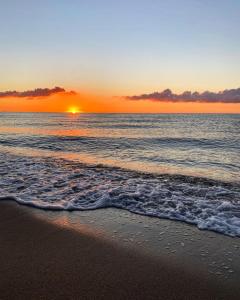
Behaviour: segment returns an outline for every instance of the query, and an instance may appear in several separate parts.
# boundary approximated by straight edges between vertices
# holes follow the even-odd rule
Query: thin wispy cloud
[[[186,91],[182,93],[178,94],[173,93],[169,88],[161,92],[155,92],[147,94],[136,95],[130,96],[125,96],[126,99],[131,100],[144,100],[164,102],[190,102],[213,103],[240,103],[240,88],[236,89],[232,89],[216,92],[212,92],[206,91],[202,93],[196,92]]]
[[[72,91],[68,92],[63,88],[59,87],[58,87],[51,88],[37,88],[33,90],[21,91],[23,92],[17,91],[6,91],[0,92],[0,98],[10,97],[23,98],[30,98],[47,97],[55,94],[62,93],[72,94],[76,94],[76,92]]]

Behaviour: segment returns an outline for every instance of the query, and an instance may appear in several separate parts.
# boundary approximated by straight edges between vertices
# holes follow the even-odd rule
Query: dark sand
[[[191,273],[188,268],[177,266],[174,261],[162,259],[153,255],[144,254],[136,249],[122,247],[115,243],[97,236],[65,227],[58,226],[49,222],[45,222],[40,218],[35,217],[32,209],[24,207],[12,202],[1,201],[0,206],[0,269],[1,273],[0,286],[0,299],[128,299],[240,299],[240,291],[239,286],[224,284],[208,278],[196,268]]]

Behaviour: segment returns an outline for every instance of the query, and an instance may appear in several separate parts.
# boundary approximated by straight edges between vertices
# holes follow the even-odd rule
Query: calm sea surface
[[[0,178],[0,196],[13,198],[18,201],[44,208],[59,209],[92,209],[111,206],[127,209],[136,213],[181,220],[195,224],[200,228],[210,229],[232,235],[240,235],[240,202],[239,198],[240,152],[240,115],[208,114],[86,114],[11,113],[0,113],[0,151],[1,155]]]
[[[239,180],[240,168],[240,115],[196,115],[122,114],[81,114],[77,115],[61,114],[38,114],[0,114],[0,142],[1,146],[20,147],[34,149],[42,149],[57,152],[73,153],[82,157],[86,155],[91,159],[99,163],[129,167],[152,172],[186,174],[209,177],[224,180]]]

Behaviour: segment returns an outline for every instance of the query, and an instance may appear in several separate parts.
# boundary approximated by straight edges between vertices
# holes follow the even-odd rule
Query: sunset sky
[[[0,111],[42,111],[65,112],[73,107],[82,112],[155,112],[161,113],[204,112],[240,113],[240,69],[240,41],[239,37],[240,19],[240,0],[234,0],[154,0],[124,0],[120,1],[108,0],[77,0],[73,1],[63,0],[10,0],[1,2],[0,17],[0,36],[1,40],[0,55]],[[202,96],[203,99],[188,99],[181,96],[184,91],[199,92],[210,91],[216,93],[231,89],[235,90],[231,99],[225,97],[213,96],[212,100]],[[169,88],[174,95],[167,98],[161,97],[161,92]],[[45,94],[32,93],[36,89],[48,89]],[[151,99],[153,92],[158,92],[157,99]],[[62,90],[53,90],[59,86]],[[14,95],[8,91],[16,91]],[[175,95],[179,95],[176,102]]]

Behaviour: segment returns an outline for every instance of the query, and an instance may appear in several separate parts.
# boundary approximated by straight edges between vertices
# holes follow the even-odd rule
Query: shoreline
[[[239,299],[240,295],[239,287],[235,278],[239,278],[238,270],[234,272],[235,276],[232,280],[205,273],[205,269],[193,264],[194,256],[197,252],[198,244],[189,246],[188,241],[184,239],[184,247],[175,244],[177,253],[172,253],[171,229],[177,231],[176,235],[185,234],[184,230],[197,230],[189,225],[166,220],[157,220],[116,210],[104,210],[85,212],[48,212],[24,206],[8,201],[0,201],[0,267],[3,274],[0,285],[1,300],[8,299],[114,299],[235,299]],[[207,239],[211,240],[212,246],[224,242],[240,245],[240,240],[226,237],[210,232],[211,233],[198,231],[201,236],[205,235]],[[160,241],[154,238],[155,231],[159,233],[160,227],[168,223],[168,237]],[[139,243],[142,237],[138,233],[140,229],[143,233],[145,242],[149,238],[149,247],[144,243]],[[125,238],[132,235],[132,229],[135,234],[135,238]],[[197,238],[200,245],[206,241]],[[208,236],[214,236],[214,240],[208,238]],[[209,255],[213,251],[210,246]],[[112,218],[106,218],[109,213]],[[190,250],[192,257],[187,254]],[[185,258],[189,256],[189,262]]]
[[[240,190],[239,184],[221,182],[213,180],[181,175],[150,174],[113,167],[107,167],[101,164],[94,165],[50,157],[30,157],[26,155],[12,155],[8,153],[0,153],[2,164],[0,172],[5,177],[0,182],[0,188],[3,192],[0,200],[11,198],[22,204],[26,204],[36,207],[57,210],[85,210],[111,207],[120,208],[143,215],[178,220],[195,225],[199,228],[220,232],[230,236],[240,236],[238,218]]]

